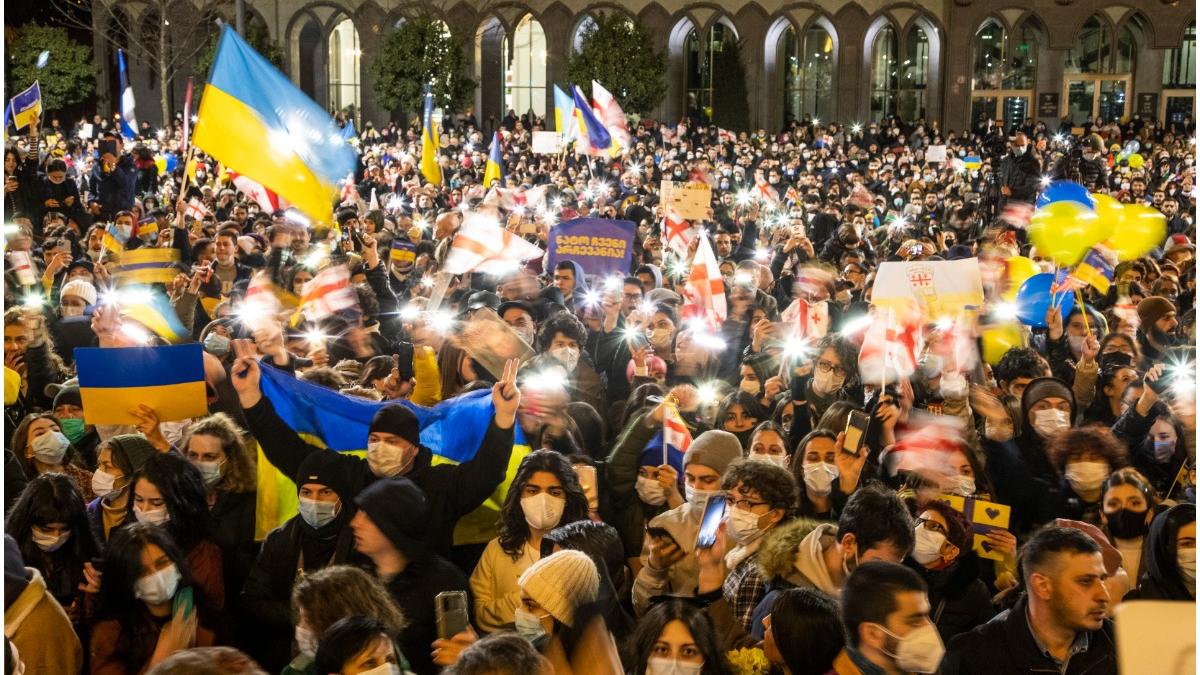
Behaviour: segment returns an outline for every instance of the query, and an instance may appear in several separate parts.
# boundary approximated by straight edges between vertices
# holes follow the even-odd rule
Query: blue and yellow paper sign
[[[1003,561],[1004,555],[992,548],[986,537],[987,533],[995,529],[1008,530],[1012,511],[1010,506],[984,500],[956,495],[939,495],[938,500],[946,503],[966,516],[973,532],[973,549],[980,557]]]
[[[160,421],[174,421],[208,414],[202,346],[196,343],[175,346],[112,348],[77,348],[74,353],[86,423],[94,425],[135,425],[140,421],[129,412],[141,403],[154,409]]]

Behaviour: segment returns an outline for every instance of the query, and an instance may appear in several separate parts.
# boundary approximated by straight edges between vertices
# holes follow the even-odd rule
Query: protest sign
[[[553,269],[560,260],[570,260],[579,264],[586,274],[593,275],[629,272],[636,227],[632,221],[594,218],[579,218],[560,223],[551,229],[548,245],[547,269]]]
[[[84,417],[87,424],[137,424],[140,420],[129,412],[140,403],[153,408],[162,423],[207,415],[206,388],[202,346],[197,343],[172,346],[115,348],[76,348],[75,356],[81,396],[85,409]]]
[[[954,318],[966,311],[973,311],[982,306],[984,299],[981,276],[977,257],[952,261],[885,262],[880,265],[873,288],[872,304],[882,309],[891,308],[903,313],[915,304],[923,314],[926,322],[947,317]]]
[[[992,547],[986,536],[988,532],[994,529],[1008,530],[1011,514],[1011,506],[974,498],[955,495],[941,495],[937,498],[966,516],[972,531],[972,548],[980,557],[998,560],[1003,560],[1003,554]]]
[[[561,134],[553,131],[534,131],[532,135],[532,144],[531,149],[533,154],[558,154],[561,150]]]
[[[933,145],[927,147],[925,153],[925,158],[928,163],[942,163],[946,161],[947,155],[947,147],[944,145]]]
[[[699,182],[678,183],[670,180],[664,180],[661,185],[660,194],[660,203],[674,208],[683,219],[691,221],[708,220],[711,208],[711,187],[705,183]]]

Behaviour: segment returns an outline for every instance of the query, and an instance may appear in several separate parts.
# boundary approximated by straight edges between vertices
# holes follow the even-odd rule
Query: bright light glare
[[[851,130],[853,134],[860,134],[863,129],[862,123],[855,123],[851,126]]]
[[[419,306],[410,304],[401,308],[399,312],[400,317],[405,320],[411,320],[417,318],[419,315],[421,310]]]
[[[119,330],[125,337],[138,344],[147,344],[152,341],[153,336],[139,325],[131,322],[126,322],[121,325]]]
[[[329,339],[329,335],[319,330],[312,330],[304,333],[303,338],[311,345],[322,345]]]
[[[306,228],[310,226],[311,222],[309,218],[299,211],[293,209],[289,209],[284,212],[284,219],[288,221]]]
[[[793,336],[787,339],[784,346],[784,356],[790,358],[804,358],[809,355],[810,347],[810,343],[806,338]]]
[[[997,318],[1006,321],[1016,320],[1018,313],[1018,307],[1015,303],[1009,302],[996,303],[993,307],[993,315]]]
[[[563,368],[552,366],[531,375],[526,378],[522,386],[531,390],[541,391],[560,391],[565,390],[567,382],[566,372]]]
[[[592,307],[600,305],[600,294],[594,290],[588,290],[584,295],[584,304]]]
[[[116,291],[116,301],[123,305],[138,305],[151,303],[155,295],[150,291],[142,288],[128,288]]]
[[[422,286],[426,288],[433,288],[436,282],[433,277],[429,276],[424,276],[421,281]]]
[[[939,319],[935,323],[935,328],[940,331],[945,331],[949,330],[954,327],[955,322],[952,318],[944,317]]]
[[[1043,175],[1040,180],[1040,185],[1044,188],[1049,186],[1051,182],[1051,177],[1047,175]]]
[[[449,332],[453,329],[455,321],[454,315],[444,310],[439,310],[431,313],[429,320],[431,326],[437,333],[444,334]]]
[[[864,330],[873,323],[873,318],[869,315],[862,315],[842,324],[841,334],[846,335],[852,335]]]
[[[717,387],[712,383],[703,383],[697,389],[697,397],[700,404],[707,404],[715,402],[717,399]]]
[[[44,296],[39,293],[32,293],[32,292],[24,295],[20,303],[25,307],[30,308],[42,308],[46,303]]]

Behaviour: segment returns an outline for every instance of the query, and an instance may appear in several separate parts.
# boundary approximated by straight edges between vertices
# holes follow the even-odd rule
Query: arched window
[[[1027,120],[1033,99],[1038,49],[1041,41],[1039,31],[1028,19],[1010,34],[996,19],[987,19],[976,33],[973,43],[972,58],[973,62],[971,123],[976,126],[988,119],[1001,121],[1005,129],[1009,130]]]
[[[506,37],[502,45],[503,62],[505,66],[504,115],[511,109],[520,117],[532,109],[536,116],[546,115],[546,61],[547,55],[545,34],[539,22],[530,15],[526,15],[517,26],[511,47]]]
[[[833,80],[835,71],[833,38],[824,27],[813,23],[798,40],[796,29],[788,26],[783,41],[782,77],[785,94],[784,113],[784,122],[803,119],[806,115],[813,118],[829,120],[832,116],[833,104]]]
[[[581,50],[583,37],[590,31],[595,30],[597,23],[591,16],[585,15],[578,23],[575,31],[572,37],[572,47],[574,52],[577,53]]]
[[[1009,45],[1008,67],[1004,77],[1004,89],[1030,90],[1034,89],[1037,70],[1038,52],[1040,41],[1040,31],[1027,19],[1015,32],[1018,42]]]
[[[1196,75],[1196,26],[1194,21],[1186,30],[1181,47],[1167,50],[1164,59],[1163,75],[1162,84],[1164,88],[1180,89],[1185,88],[1194,88],[1197,82]]]
[[[1113,38],[1109,26],[1097,17],[1093,16],[1088,19],[1083,26],[1077,39],[1068,52],[1064,69],[1069,73],[1111,73],[1111,54],[1113,46]]]
[[[702,40],[695,28],[688,33],[684,48],[687,66],[687,110],[690,115],[697,113],[705,120],[712,120],[714,85],[714,66],[716,61],[736,38],[732,29],[723,23],[717,22],[707,31],[707,40]]]
[[[357,114],[360,103],[359,75],[361,55],[357,30],[350,18],[345,18],[335,26],[328,39],[329,108],[333,111],[349,111],[353,114]]]
[[[299,87],[310,97],[318,100],[316,76],[319,71],[320,56],[319,51],[321,40],[321,30],[317,22],[310,16],[306,15],[301,28],[298,33],[298,67]]]
[[[915,120],[925,115],[925,92],[928,82],[930,47],[928,36],[922,26],[914,25],[907,36],[905,58],[901,65],[898,98],[898,114],[905,120]]]
[[[993,90],[1002,88],[1005,77],[1007,35],[1005,30],[995,19],[988,19],[975,35],[972,78],[972,86],[974,90]]]
[[[896,31],[890,24],[880,29],[875,37],[872,50],[873,58],[871,77],[871,119],[877,121],[897,113],[896,97],[899,86],[899,47]]]

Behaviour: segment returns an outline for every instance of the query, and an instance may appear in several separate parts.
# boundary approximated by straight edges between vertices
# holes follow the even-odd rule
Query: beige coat
[[[5,612],[5,635],[15,646],[28,675],[75,675],[80,672],[83,664],[82,646],[65,612],[56,599],[47,592],[44,579],[36,569],[27,567],[26,572],[31,576],[28,585],[14,603]]]

